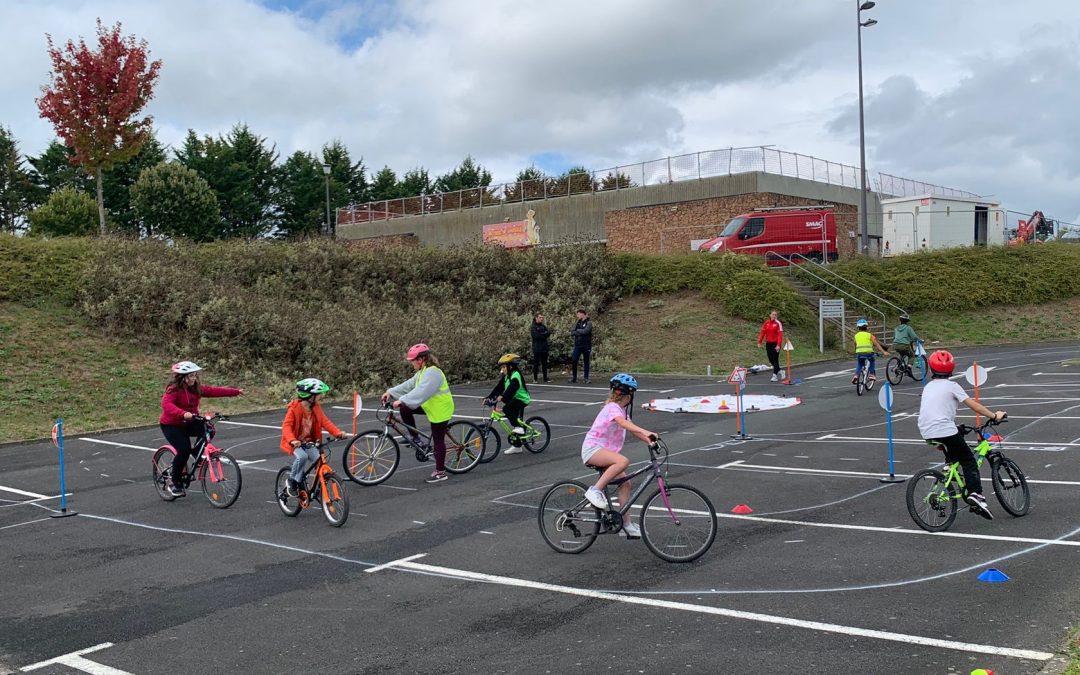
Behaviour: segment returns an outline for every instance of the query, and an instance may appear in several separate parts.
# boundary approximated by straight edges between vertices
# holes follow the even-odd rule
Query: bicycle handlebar
[[[227,421],[229,417],[219,412],[215,412],[209,417],[199,414],[193,414],[192,420],[202,421],[206,422]]]
[[[974,432],[981,432],[987,428],[995,426],[1007,422],[1007,414],[999,420],[989,416],[986,421],[981,425],[977,427],[962,424],[957,426],[962,434],[967,435]]]

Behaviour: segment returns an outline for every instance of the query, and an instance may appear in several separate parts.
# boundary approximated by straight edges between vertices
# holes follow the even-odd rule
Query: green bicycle
[[[492,461],[500,453],[502,442],[499,432],[495,427],[496,423],[500,426],[509,439],[512,434],[512,429],[505,415],[490,401],[484,401],[485,409],[490,408],[490,416],[482,423],[478,425],[483,440],[484,448],[480,463],[486,463]],[[547,421],[539,416],[533,416],[522,421],[522,427],[525,432],[519,439],[522,445],[532,453],[539,453],[544,451],[550,442],[550,427]]]
[[[909,513],[919,527],[929,532],[940,532],[949,528],[955,519],[959,502],[965,497],[965,485],[959,462],[950,463],[945,472],[937,469],[925,469],[916,473],[908,480],[906,499]],[[987,429],[1000,424],[991,418],[978,428],[959,424],[958,429],[965,435],[975,432],[979,434],[980,441],[974,450],[979,468],[985,459],[990,461],[992,483],[995,495],[1006,512],[1016,517],[1026,515],[1030,507],[1030,491],[1024,473],[1014,461],[1006,457],[1000,450],[993,450],[984,433]]]

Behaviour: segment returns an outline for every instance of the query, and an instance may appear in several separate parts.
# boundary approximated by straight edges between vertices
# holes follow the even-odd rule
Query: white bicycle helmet
[[[180,374],[184,375],[198,372],[202,370],[198,365],[190,361],[182,361],[172,364],[171,371],[176,374]]]

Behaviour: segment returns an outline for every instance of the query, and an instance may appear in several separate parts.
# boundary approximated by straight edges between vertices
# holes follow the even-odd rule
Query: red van
[[[837,259],[836,238],[836,223],[832,206],[808,206],[804,207],[785,207],[756,209],[748,213],[739,215],[730,220],[719,235],[702,243],[699,250],[708,253],[721,253],[727,251],[767,256],[769,265],[786,265],[788,256],[797,253],[819,262],[827,255],[829,260]]]

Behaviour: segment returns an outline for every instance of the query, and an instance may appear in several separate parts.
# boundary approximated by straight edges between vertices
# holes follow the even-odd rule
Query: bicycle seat
[[[935,447],[941,451],[945,453],[945,445],[936,441],[925,439],[925,443],[930,446]]]

